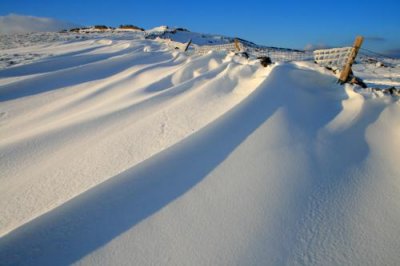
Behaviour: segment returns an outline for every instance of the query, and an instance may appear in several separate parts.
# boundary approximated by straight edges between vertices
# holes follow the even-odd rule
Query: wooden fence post
[[[362,44],[364,38],[361,36],[357,36],[353,45],[353,48],[351,53],[350,53],[345,66],[344,66],[342,71],[341,72],[339,80],[340,83],[343,84],[346,82],[347,82],[349,75],[351,71],[352,64],[353,64],[355,59]]]
[[[190,39],[186,46],[184,50],[186,52],[191,44],[192,43],[192,39]]]
[[[235,38],[234,42],[236,50],[239,52],[240,52],[239,40],[236,38]]]

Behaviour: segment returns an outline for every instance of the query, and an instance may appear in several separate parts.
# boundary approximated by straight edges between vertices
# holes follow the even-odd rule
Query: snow
[[[400,60],[392,59],[386,59],[382,61],[384,62],[379,61],[375,63],[373,62],[366,62],[362,64],[357,64],[352,67],[356,75],[363,79],[363,80],[367,85],[368,87],[379,88],[386,88],[389,86],[394,86],[398,88],[400,87]]]
[[[187,43],[190,39],[193,45],[211,45],[233,43],[234,38],[221,35],[213,34],[209,34],[193,32],[183,28],[171,28],[167,26],[156,27],[145,31],[145,34],[149,37],[153,35],[153,39],[160,37],[164,39],[170,39],[174,41],[182,43]]]
[[[165,25],[161,25],[163,26],[158,26],[151,29],[146,30],[147,33],[154,33],[165,32],[169,30],[169,27]]]
[[[0,74],[0,265],[43,265],[66,264],[99,265],[122,264],[149,265],[359,265],[395,265],[399,263],[400,235],[400,167],[397,161],[400,145],[399,102],[397,97],[383,94],[379,97],[371,97],[371,92],[358,93],[356,87],[338,85],[332,73],[310,62],[278,63],[264,69],[257,60],[248,60],[233,54],[209,53],[203,56],[188,56],[158,41],[144,39],[142,33],[110,33],[82,35],[42,34],[25,36],[40,39],[25,47],[12,40],[1,55],[41,54],[40,58],[25,60],[12,66],[3,65]],[[384,75],[399,74],[399,69],[362,64],[355,66],[355,73],[368,76],[386,86],[393,85]]]

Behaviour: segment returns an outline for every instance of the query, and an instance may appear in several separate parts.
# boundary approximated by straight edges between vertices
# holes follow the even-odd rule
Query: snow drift
[[[0,70],[0,211],[0,261],[5,265],[26,264],[49,265],[70,263],[97,265],[133,263],[139,265],[344,265],[395,265],[399,263],[400,235],[400,167],[397,162],[400,148],[400,107],[396,98],[387,96],[377,98],[356,93],[351,86],[339,86],[332,74],[309,62],[285,63],[263,68],[259,63],[230,54],[210,53],[203,56],[188,56],[176,51],[170,51],[163,43],[137,38],[103,38],[76,42],[56,43],[47,48],[39,46],[30,50],[62,48],[67,52],[28,64]]]

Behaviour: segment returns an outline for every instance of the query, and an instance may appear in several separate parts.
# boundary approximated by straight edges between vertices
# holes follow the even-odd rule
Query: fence
[[[222,53],[238,51],[237,50],[235,43],[227,43],[229,44],[214,45],[194,46],[194,49],[192,50],[192,54],[201,55],[207,54],[210,51],[214,51],[218,53]]]
[[[333,68],[342,69],[346,64],[350,55],[351,55],[354,49],[353,47],[345,47],[341,48],[337,48],[329,49],[318,50],[314,51],[314,61],[320,65],[325,67],[329,67]]]
[[[215,45],[203,45],[205,46],[192,45],[192,49],[187,50],[192,41],[185,44],[166,39],[157,38],[157,39],[165,42],[166,44],[174,49],[182,50],[191,55],[204,55],[210,51],[214,51],[219,53],[236,52],[247,53],[248,56],[255,57],[269,57],[272,61],[279,62],[302,61],[313,60],[318,64],[325,67],[335,68],[341,70],[341,74],[339,80],[342,83],[346,82],[351,72],[351,67],[363,42],[363,37],[358,36],[355,41],[353,47],[348,47],[328,49],[317,50],[312,53],[303,51],[278,48],[267,47],[255,45],[251,43],[241,42],[236,39],[234,43],[230,43]]]
[[[165,39],[157,37],[155,40],[161,42],[162,42],[168,46],[169,48],[173,49],[182,50],[184,51],[186,47],[187,44],[179,42],[174,41],[170,39]]]
[[[246,45],[247,43],[238,42],[234,43],[215,45],[193,46],[193,49],[189,53],[193,55],[203,55],[211,51],[219,53],[238,52],[246,52],[249,56],[256,57],[268,57],[272,60],[278,62],[301,61],[308,60],[312,60],[313,57],[311,53],[300,51],[267,47]]]
[[[186,51],[186,54],[191,55],[202,55],[206,54],[211,51],[218,53],[241,52],[246,52],[249,56],[256,57],[269,57],[272,61],[279,62],[302,61],[309,60],[313,60],[313,53],[308,52],[286,49],[266,47],[261,46],[249,45],[245,43],[239,42],[230,43],[213,45],[204,45],[200,46],[198,45],[192,44],[189,50]],[[157,38],[154,40],[162,42],[172,49],[178,49],[182,51],[186,50],[188,43],[182,43],[173,41],[169,39]]]
[[[272,61],[276,62],[280,62],[303,61],[308,61],[313,59],[313,57],[312,53],[303,51],[292,50],[286,49],[273,48],[265,47],[261,47],[243,46],[246,47],[244,51],[256,57],[269,57]]]
[[[314,52],[315,60],[317,63],[323,66],[336,67],[341,70],[340,74],[339,81],[342,84],[348,81],[352,71],[351,67],[355,60],[363,42],[364,38],[361,36],[357,36],[352,47],[337,48],[331,49],[318,50]],[[357,78],[355,80],[351,82],[357,82]]]

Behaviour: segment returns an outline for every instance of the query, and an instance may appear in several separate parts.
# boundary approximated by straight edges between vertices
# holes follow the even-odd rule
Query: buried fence
[[[191,54],[202,55],[209,53],[207,52],[213,51],[218,53],[219,52],[224,52],[222,53],[228,52],[232,52],[239,51],[242,49],[237,49],[236,44],[237,43],[227,43],[229,44],[212,45],[194,46],[194,48],[191,52],[193,53]]]
[[[314,51],[314,61],[318,64],[322,66],[339,69],[341,72],[339,79],[340,83],[345,83],[348,79],[351,72],[351,67],[355,60],[363,42],[363,36],[357,36],[353,45],[353,47],[348,47],[318,50]]]
[[[190,55],[204,55],[211,51],[219,53],[235,52],[258,58],[266,57],[275,62],[308,61],[313,60],[318,64],[325,67],[334,68],[341,71],[339,82],[344,83],[348,80],[351,73],[351,67],[354,62],[363,41],[363,36],[357,36],[353,46],[351,47],[347,47],[327,49],[322,49],[311,52],[278,48],[267,47],[241,42],[236,38],[234,43],[230,43],[215,45],[205,45],[201,46],[192,44],[191,40],[187,43],[181,43],[173,41],[169,39],[158,39],[159,41],[163,41],[171,48],[181,50]],[[191,50],[188,46],[192,46]]]
[[[250,45],[236,40],[232,43],[218,45],[214,45],[194,46],[194,48],[191,52],[191,54],[200,55],[206,54],[211,51],[218,52],[238,52],[245,53],[249,56],[258,57],[269,57],[272,61],[279,62],[301,61],[308,60],[312,60],[312,54],[308,52],[294,50],[274,48],[258,46]]]
[[[251,47],[246,47],[245,52],[254,56],[258,58],[263,57],[269,57],[272,61],[276,62],[280,62],[303,61],[309,61],[313,59],[313,57],[312,53],[304,51],[289,50],[274,48],[269,48],[265,47],[261,48]]]
[[[170,39],[164,39],[158,38],[157,41],[161,41],[165,43],[168,47],[172,49],[181,50],[185,51],[187,44],[179,42],[174,41]]]
[[[336,68],[342,68],[347,62],[348,58],[352,51],[353,47],[344,47],[342,48],[334,48],[330,49],[316,50],[312,53],[314,53],[314,61],[318,64],[325,67]]]
[[[192,44],[190,40],[188,43],[182,43],[174,41],[167,39],[158,38],[154,40],[160,41],[164,43],[169,47],[173,49],[184,51],[189,55],[204,55],[211,51],[218,53],[223,53],[236,52],[245,53],[250,56],[255,57],[269,57],[272,61],[277,62],[303,61],[308,60],[313,60],[313,54],[309,52],[294,50],[277,48],[249,45],[236,40],[232,43],[221,44],[211,45],[200,45]]]

